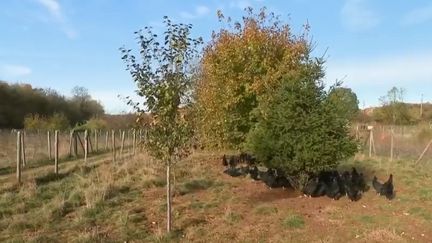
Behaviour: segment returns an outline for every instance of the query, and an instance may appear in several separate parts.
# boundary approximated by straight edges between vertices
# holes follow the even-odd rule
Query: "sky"
[[[85,1],[71,0],[0,0],[0,80],[11,82],[30,83],[33,87],[53,88],[68,97],[73,86],[85,86],[92,96],[103,104],[107,113],[121,113],[132,111],[117,95],[128,96],[134,94],[135,86],[121,59],[121,55],[118,49],[123,46],[137,50],[136,40],[133,32],[150,25],[159,31],[163,30],[162,17],[167,15],[174,21],[193,24],[193,36],[202,36],[206,42],[210,39],[212,31],[222,28],[216,17],[216,10],[222,10],[225,15],[239,21],[244,14],[244,8],[250,6],[257,10],[264,6],[269,10],[279,15],[286,23],[290,24],[295,34],[301,34],[303,24],[308,23],[311,27],[310,36],[315,45],[313,55],[326,57],[326,73],[325,82],[330,85],[337,80],[343,80],[343,86],[350,88],[356,93],[360,102],[360,108],[378,105],[381,96],[394,86],[405,89],[405,102],[420,102],[422,95],[425,102],[432,102],[432,7],[432,2],[428,0],[397,1],[391,0],[331,0],[327,1],[305,0],[288,0],[284,1],[272,0],[191,0],[187,1],[149,0],[89,0]]]

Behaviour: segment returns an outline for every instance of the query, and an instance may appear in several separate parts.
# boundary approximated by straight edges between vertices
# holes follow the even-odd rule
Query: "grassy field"
[[[145,155],[125,159],[115,164],[105,158],[94,159],[84,166],[81,160],[60,168],[62,173],[58,176],[49,173],[52,168],[40,168],[19,187],[10,183],[2,183],[0,194],[0,241],[19,242],[173,242],[225,242],[229,241],[252,242],[347,242],[429,242],[432,237],[432,189],[431,166],[427,164],[416,169],[405,161],[392,162],[359,158],[341,165],[341,170],[355,165],[370,178],[376,173],[381,180],[386,180],[389,171],[395,175],[396,198],[391,202],[369,190],[359,202],[351,202],[345,197],[338,201],[325,198],[305,198],[295,191],[279,189],[267,189],[263,183],[246,178],[233,178],[224,174],[220,161],[221,153],[197,153],[176,166],[175,173],[174,220],[175,231],[170,235],[165,234],[165,187],[164,169]]]

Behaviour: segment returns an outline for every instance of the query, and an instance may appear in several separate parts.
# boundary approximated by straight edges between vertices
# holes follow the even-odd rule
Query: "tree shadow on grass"
[[[71,171],[64,173],[60,173],[56,174],[53,172],[47,174],[43,176],[37,177],[35,179],[36,185],[38,186],[46,184],[51,182],[54,181],[62,180],[64,178],[72,174],[72,171]]]

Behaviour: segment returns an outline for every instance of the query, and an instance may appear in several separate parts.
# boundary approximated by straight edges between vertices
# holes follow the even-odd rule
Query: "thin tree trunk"
[[[168,233],[171,231],[172,225],[172,217],[171,219],[172,214],[171,210],[172,208],[171,201],[172,203],[171,190],[171,162],[169,158],[167,165],[166,172],[166,193],[167,199],[166,197],[167,203],[167,231]]]

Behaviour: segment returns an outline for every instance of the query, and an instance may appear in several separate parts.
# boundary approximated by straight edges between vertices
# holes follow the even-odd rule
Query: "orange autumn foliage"
[[[295,74],[307,59],[311,48],[307,39],[308,25],[303,34],[299,36],[293,34],[289,25],[283,23],[272,13],[267,13],[265,9],[261,9],[257,14],[248,8],[246,15],[241,22],[232,23],[230,18],[225,19],[222,13],[218,13],[220,21],[225,23],[228,27],[223,28],[217,33],[213,33],[212,39],[205,48],[201,65],[200,76],[197,82],[195,98],[199,116],[196,123],[200,140],[208,146],[213,147],[239,147],[244,140],[249,130],[254,124],[253,110],[257,107],[258,100],[270,95],[268,91],[277,86],[283,75]]]

